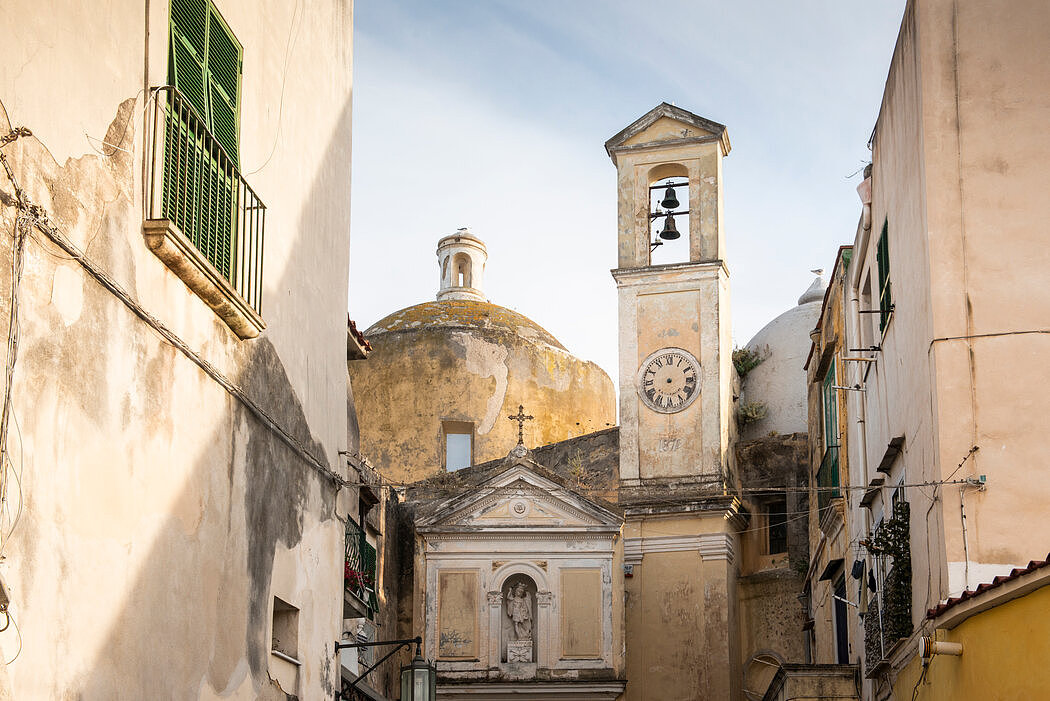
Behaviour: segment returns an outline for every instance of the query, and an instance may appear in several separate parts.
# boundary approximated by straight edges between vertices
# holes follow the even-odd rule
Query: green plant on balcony
[[[868,542],[869,551],[878,558],[883,558],[890,568],[884,580],[878,597],[869,608],[865,620],[865,636],[866,658],[869,668],[874,668],[884,657],[886,652],[896,641],[909,636],[912,632],[912,574],[910,550],[910,505],[902,500],[893,507],[892,517],[877,528]]]

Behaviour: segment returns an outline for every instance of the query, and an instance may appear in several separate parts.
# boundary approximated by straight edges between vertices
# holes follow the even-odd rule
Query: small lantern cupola
[[[484,270],[487,259],[487,251],[484,243],[465,228],[461,228],[451,235],[443,237],[438,243],[437,254],[440,272],[440,286],[436,299],[440,301],[449,300],[470,300],[488,302],[483,292],[483,282]]]

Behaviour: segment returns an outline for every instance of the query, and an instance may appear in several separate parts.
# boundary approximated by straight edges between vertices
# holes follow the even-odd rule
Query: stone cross
[[[509,415],[507,418],[513,421],[517,421],[519,425],[518,428],[518,441],[517,445],[524,445],[523,436],[523,428],[525,420],[532,420],[536,417],[529,415],[525,415],[523,409],[523,405],[519,405],[519,410],[517,415]]]

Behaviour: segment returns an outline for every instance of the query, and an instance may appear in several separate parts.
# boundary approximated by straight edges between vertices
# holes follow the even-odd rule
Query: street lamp
[[[416,642],[416,655],[410,664],[401,667],[401,701],[436,701],[436,684],[437,672],[436,667],[423,658],[421,654],[419,642]]]

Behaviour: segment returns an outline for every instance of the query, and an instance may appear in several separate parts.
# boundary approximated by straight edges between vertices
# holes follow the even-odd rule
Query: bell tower
[[[606,142],[605,148],[618,169],[618,268],[611,272],[618,286],[620,407],[621,481],[632,487],[649,478],[688,478],[717,485],[728,477],[732,405],[731,332],[729,314],[729,291],[722,220],[722,159],[731,151],[726,127],[664,102]],[[682,239],[654,240],[654,224],[666,228],[677,219],[687,221],[688,229]],[[653,200],[671,193],[667,185],[675,185],[673,204],[686,204],[684,216],[664,216]],[[662,252],[677,251],[680,263],[653,264],[651,250],[660,244]],[[691,365],[693,373],[668,371],[668,363],[678,371]]]
[[[620,405],[619,503],[624,509],[625,622],[628,683],[626,701],[669,699],[740,699],[739,637],[736,610],[737,500],[727,492],[734,479],[733,377],[728,275],[722,219],[722,160],[731,150],[725,126],[663,102],[604,144],[618,171],[618,266],[612,273],[618,288]]]

